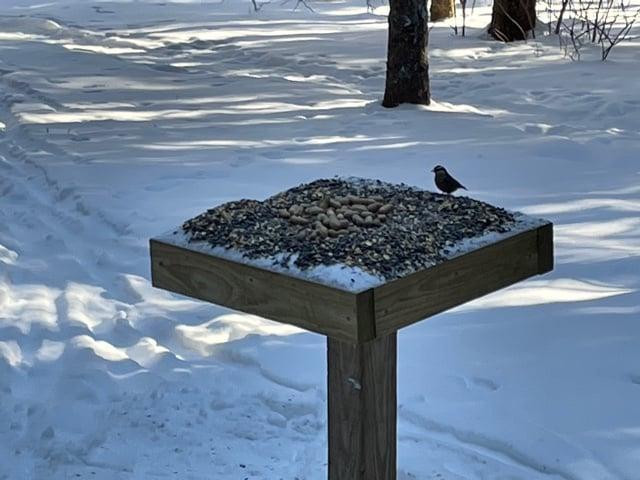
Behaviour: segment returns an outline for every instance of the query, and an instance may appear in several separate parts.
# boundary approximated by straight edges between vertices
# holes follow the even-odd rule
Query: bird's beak
[[[431,170],[431,172],[435,172],[435,168]]]

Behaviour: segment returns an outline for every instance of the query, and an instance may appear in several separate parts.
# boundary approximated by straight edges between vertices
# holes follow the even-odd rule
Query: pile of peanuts
[[[325,196],[320,200],[310,204],[304,203],[291,205],[288,209],[280,209],[278,212],[281,218],[286,219],[292,224],[309,227],[298,232],[299,237],[321,238],[334,237],[351,232],[357,231],[361,228],[373,228],[381,226],[387,220],[388,216],[393,210],[393,205],[389,203],[384,203],[384,199],[379,196],[367,198],[348,195],[344,197],[333,197]]]

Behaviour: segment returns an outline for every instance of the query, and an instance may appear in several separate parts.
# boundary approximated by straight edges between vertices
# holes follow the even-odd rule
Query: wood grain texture
[[[375,288],[374,293],[376,335],[385,335],[425,318],[510,285],[540,272],[538,229],[533,229],[522,233],[455,258],[433,267]]]
[[[277,321],[298,326],[305,329],[350,342],[362,342],[372,339],[374,334],[373,323],[372,292],[355,294],[209,255],[168,244],[152,239],[150,243],[152,266],[152,284],[157,287]]]
[[[329,480],[396,480],[397,398],[397,336],[395,332],[363,344],[352,344],[329,338],[327,340],[328,376],[328,416]]]
[[[357,293],[349,292],[180,247],[151,239],[152,281],[154,286],[303,328],[348,342],[362,343],[387,334],[425,318],[510,285],[534,275],[548,272],[553,269],[553,226],[549,223],[465,254],[435,266],[375,288]]]
[[[554,262],[553,233],[553,223],[548,223],[538,229],[538,273],[541,274],[546,273],[553,270]]]

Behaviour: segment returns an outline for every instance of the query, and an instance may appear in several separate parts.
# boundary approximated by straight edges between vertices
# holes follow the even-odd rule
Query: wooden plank
[[[376,338],[375,321],[374,296],[373,288],[358,294],[357,302],[358,328],[358,342],[365,342]]]
[[[549,223],[452,259],[428,269],[357,294],[187,249],[152,239],[151,244],[153,285],[165,289],[300,327],[345,341],[362,343],[387,334],[425,318],[512,284],[536,274],[545,273],[553,269],[553,228]]]
[[[152,239],[150,243],[152,266],[152,284],[157,287],[238,310],[296,326],[349,342],[362,342],[373,338],[373,310],[362,307],[372,304],[371,291],[359,295],[213,256],[172,245]]]
[[[376,335],[385,335],[420,320],[497,290],[539,273],[540,269],[538,251],[538,229],[533,229],[452,259],[436,266],[375,288],[374,292]]]
[[[329,338],[327,342],[328,376],[328,439],[329,459],[328,480],[396,480],[397,402],[397,336],[395,332],[363,344],[352,344]]]
[[[538,273],[541,274],[546,273],[553,270],[554,264],[553,233],[553,223],[549,223],[538,229]]]

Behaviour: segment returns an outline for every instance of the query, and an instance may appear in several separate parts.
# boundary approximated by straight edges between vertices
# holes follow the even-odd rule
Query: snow
[[[303,270],[294,265],[298,256],[294,254],[283,264],[284,256],[280,255],[265,257],[250,258],[243,255],[240,251],[219,246],[213,247],[206,241],[192,241],[189,234],[185,233],[179,225],[178,227],[154,238],[160,242],[230,260],[239,263],[287,275],[296,278],[320,284],[355,293],[381,285],[387,282],[384,278],[367,272],[360,268],[339,264],[319,265]]]
[[[514,215],[515,223],[505,232],[489,232],[480,236],[466,238],[447,247],[445,254],[447,258],[454,258],[471,252],[478,249],[500,241],[526,231],[536,229],[544,225],[549,223],[546,219],[528,216],[518,212],[510,212]]]
[[[45,0],[2,0],[0,7],[0,412],[0,479],[291,479],[318,480],[326,477],[326,370],[324,337],[157,290],[150,286],[148,239],[212,206],[242,197],[262,199],[296,184],[334,175],[352,175],[431,188],[431,167],[441,163],[468,187],[473,198],[555,222],[556,267],[553,273],[524,282],[404,329],[399,336],[399,479],[636,479],[640,470],[640,309],[640,172],[637,161],[640,139],[639,40],[616,47],[606,63],[595,61],[599,52],[585,52],[580,63],[566,60],[552,37],[507,46],[486,40],[479,30],[488,22],[489,8],[476,7],[467,38],[455,37],[446,22],[432,28],[430,42],[433,106],[383,109],[386,25],[385,6],[370,13],[355,1],[312,2],[315,12],[274,1],[255,14],[247,2],[180,2]]]

